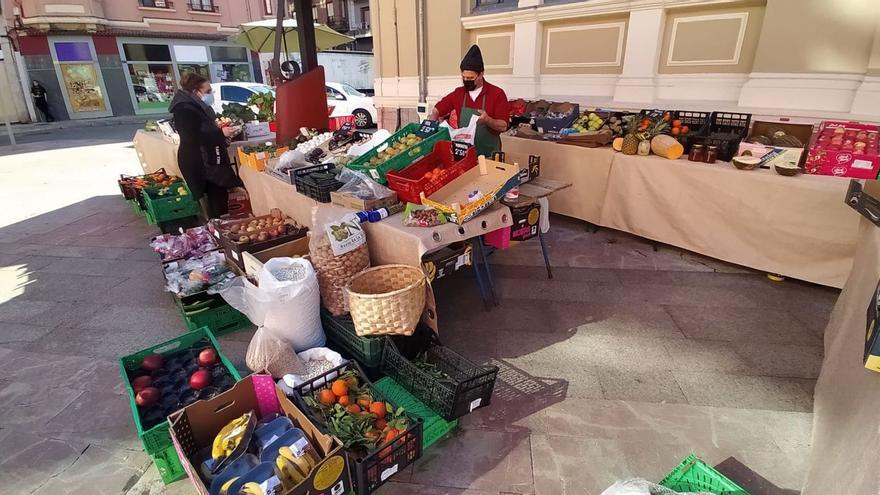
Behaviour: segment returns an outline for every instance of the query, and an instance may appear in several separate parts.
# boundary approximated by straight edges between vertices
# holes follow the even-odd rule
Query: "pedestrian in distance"
[[[33,98],[35,106],[43,115],[43,119],[47,122],[53,122],[54,119],[49,109],[47,98],[47,90],[36,80],[32,80],[31,94]]]

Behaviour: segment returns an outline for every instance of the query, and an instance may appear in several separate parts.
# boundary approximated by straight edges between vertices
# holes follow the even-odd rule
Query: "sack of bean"
[[[260,326],[253,336],[246,353],[245,362],[249,369],[257,373],[267,372],[274,377],[280,377],[290,374],[300,375],[306,372],[307,368],[299,357],[290,343],[285,340],[278,339],[264,328]]]
[[[344,289],[354,276],[370,266],[370,259],[365,234],[355,214],[338,208],[317,206],[312,209],[313,228],[309,233],[310,239],[309,244],[310,258],[316,271],[322,304],[334,315],[341,315],[349,312]]]

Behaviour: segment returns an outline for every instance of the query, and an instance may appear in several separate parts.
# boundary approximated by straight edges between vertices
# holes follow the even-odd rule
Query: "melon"
[[[612,146],[615,151],[622,151],[623,144],[624,142],[624,138],[620,137],[616,138],[612,141]]]
[[[670,136],[661,134],[654,137],[651,141],[651,149],[653,153],[666,158],[674,160],[680,158],[684,152],[683,146],[674,138]]]

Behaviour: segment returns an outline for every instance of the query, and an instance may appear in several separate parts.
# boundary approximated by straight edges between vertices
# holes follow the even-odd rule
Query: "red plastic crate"
[[[431,152],[427,154],[411,165],[400,171],[389,170],[386,174],[389,188],[397,192],[399,200],[421,205],[421,192],[427,197],[434,193],[464,173],[478,164],[474,147],[470,147],[461,161],[454,161],[452,150],[453,143],[449,141],[438,141]],[[425,174],[436,168],[441,168],[441,175],[436,178],[428,178]]]
[[[831,121],[823,121],[820,125],[818,132],[813,136],[805,166],[806,173],[823,175],[840,176],[862,179],[876,179],[880,170],[880,126],[853,122]]]
[[[329,120],[329,130],[334,131],[339,129],[346,123],[350,123],[353,129],[355,125],[355,117],[352,115],[348,115],[344,116],[330,117]]]

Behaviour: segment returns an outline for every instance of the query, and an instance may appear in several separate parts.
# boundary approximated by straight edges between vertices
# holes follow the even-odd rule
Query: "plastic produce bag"
[[[256,366],[265,364],[269,357],[277,360],[281,356],[292,356],[291,362],[298,361],[294,352],[322,346],[326,342],[320,319],[320,301],[317,278],[311,263],[303,258],[272,258],[264,264],[259,275],[260,286],[256,286],[242,277],[237,277],[234,282],[218,291],[229,304],[246,315],[258,328],[248,352],[248,366],[253,361]],[[285,353],[276,350],[280,342],[290,351]],[[277,375],[295,372],[290,364],[291,369]],[[300,372],[305,368],[296,367]],[[252,367],[252,371],[261,371]]]
[[[316,271],[322,302],[332,315],[342,315],[349,311],[344,289],[355,275],[369,267],[370,261],[366,239],[366,235],[354,213],[346,213],[337,208],[315,206],[312,211],[313,229],[309,233],[310,238],[309,245],[310,256]]]
[[[305,156],[302,152],[294,150],[289,150],[280,155],[276,168],[276,170],[280,171],[313,165],[305,160]]]
[[[712,495],[711,493],[703,492],[678,492],[643,479],[627,479],[629,480],[619,481],[615,483],[602,492],[601,495]]]
[[[268,372],[272,377],[304,373],[306,368],[293,349],[289,342],[275,337],[261,326],[255,333],[248,347],[245,358],[245,362],[249,369],[255,372]]]
[[[443,213],[431,207],[411,203],[407,203],[404,211],[403,220],[404,225],[410,227],[433,227],[447,223],[447,219]]]
[[[311,379],[347,362],[340,354],[326,347],[318,347],[299,353],[298,356],[305,366],[305,371],[301,374],[286,374],[277,383],[288,396],[293,395],[293,388]],[[325,382],[322,378],[313,384],[314,387],[320,387]]]
[[[346,168],[343,168],[335,178],[344,184],[336,192],[366,200],[384,198],[393,194],[392,190],[376,182],[363,173]]]
[[[467,126],[459,128],[452,128],[448,121],[445,121],[440,124],[440,127],[445,127],[449,128],[450,138],[452,141],[465,143],[473,146],[479,116],[473,114]]]
[[[364,154],[383,143],[386,140],[391,137],[391,133],[387,130],[381,129],[373,133],[370,139],[365,142],[353,145],[349,148],[348,153],[350,156],[358,157]]]

